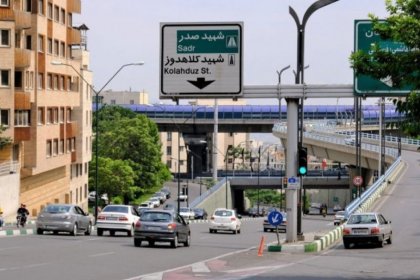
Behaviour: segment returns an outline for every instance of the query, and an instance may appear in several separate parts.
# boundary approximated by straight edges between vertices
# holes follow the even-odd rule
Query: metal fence
[[[0,166],[0,176],[2,176],[11,174],[16,173],[19,171],[19,163],[16,161],[11,161],[13,162],[1,163]]]

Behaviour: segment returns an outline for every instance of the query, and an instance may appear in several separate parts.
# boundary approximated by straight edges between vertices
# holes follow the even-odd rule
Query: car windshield
[[[126,213],[130,212],[128,210],[128,207],[124,206],[109,205],[105,207],[102,212],[113,212]]]
[[[69,212],[70,208],[71,208],[70,206],[58,205],[50,205],[45,208],[44,207],[44,212],[49,213],[65,213]]]
[[[217,216],[232,216],[233,214],[233,212],[228,210],[217,210],[214,215]]]
[[[376,219],[375,215],[371,214],[367,214],[365,215],[354,215],[350,216],[349,220],[348,220],[347,224],[372,224],[377,222]]]
[[[169,213],[155,212],[145,211],[147,212],[144,212],[140,219],[141,221],[145,221],[162,222],[167,222],[171,221],[171,216]]]
[[[189,212],[190,211],[189,208],[181,207],[180,210],[180,212]]]

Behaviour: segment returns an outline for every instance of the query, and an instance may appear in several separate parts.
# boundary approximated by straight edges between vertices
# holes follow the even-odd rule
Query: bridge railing
[[[420,147],[420,139],[406,138],[401,137],[401,143],[404,144],[409,145],[413,145],[415,146]],[[361,137],[364,138],[374,140],[378,140],[379,142],[379,135],[377,134],[363,133],[361,133]],[[398,143],[398,141],[399,137],[395,136],[393,136],[385,135],[385,139],[387,142],[391,142]],[[352,135],[356,134],[355,133],[354,131],[338,131],[337,134]]]
[[[358,209],[378,192],[382,192],[384,188],[388,182],[389,178],[393,173],[399,165],[401,161],[401,157],[400,157],[396,159],[396,160],[388,169],[385,173],[384,175],[380,176],[374,184],[373,184],[364,192],[359,197],[355,199],[349,204],[347,206],[345,209],[345,215],[346,219],[353,213],[357,211]]]

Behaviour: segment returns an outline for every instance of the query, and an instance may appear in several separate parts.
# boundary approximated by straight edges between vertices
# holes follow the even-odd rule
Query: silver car
[[[350,248],[350,244],[372,243],[376,244],[380,247],[383,247],[384,241],[387,241],[388,245],[392,243],[392,233],[391,222],[385,219],[382,214],[374,212],[368,213],[360,213],[352,214],[344,225],[343,232],[343,242],[346,249]]]
[[[74,236],[82,232],[86,235],[90,235],[92,230],[92,218],[77,205],[65,204],[50,204],[45,207],[40,213],[37,218],[36,224],[36,228],[37,234],[42,234],[46,231],[51,231],[55,234],[62,232],[68,232]]]

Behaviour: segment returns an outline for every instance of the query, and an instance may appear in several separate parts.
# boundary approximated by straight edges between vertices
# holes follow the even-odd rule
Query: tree
[[[172,177],[166,165],[163,164],[161,158],[161,145],[158,130],[156,124],[143,115],[138,115],[127,109],[117,106],[106,106],[100,110],[98,114],[100,119],[99,124],[99,157],[108,158],[114,160],[121,160],[130,166],[135,175],[134,180],[132,196],[135,194],[142,194],[147,191],[161,187],[163,183]]]
[[[9,137],[0,137],[0,150],[11,144],[12,144],[13,140]],[[0,125],[0,136],[6,129],[7,128],[2,125]]]
[[[387,9],[390,14],[385,22],[381,21],[374,14],[368,14],[372,21],[374,31],[378,33],[382,39],[402,43],[406,46],[407,52],[397,52],[393,53],[389,51],[381,49],[379,45],[374,45],[369,53],[363,51],[359,51],[352,53],[350,59],[352,67],[357,74],[364,74],[378,79],[389,77],[394,87],[412,86],[413,88],[406,98],[400,99],[396,98],[392,99],[397,111],[405,115],[402,124],[402,128],[404,132],[411,136],[418,136],[420,132],[420,74],[419,70],[420,60],[420,4],[419,0],[386,0],[385,4]]]

